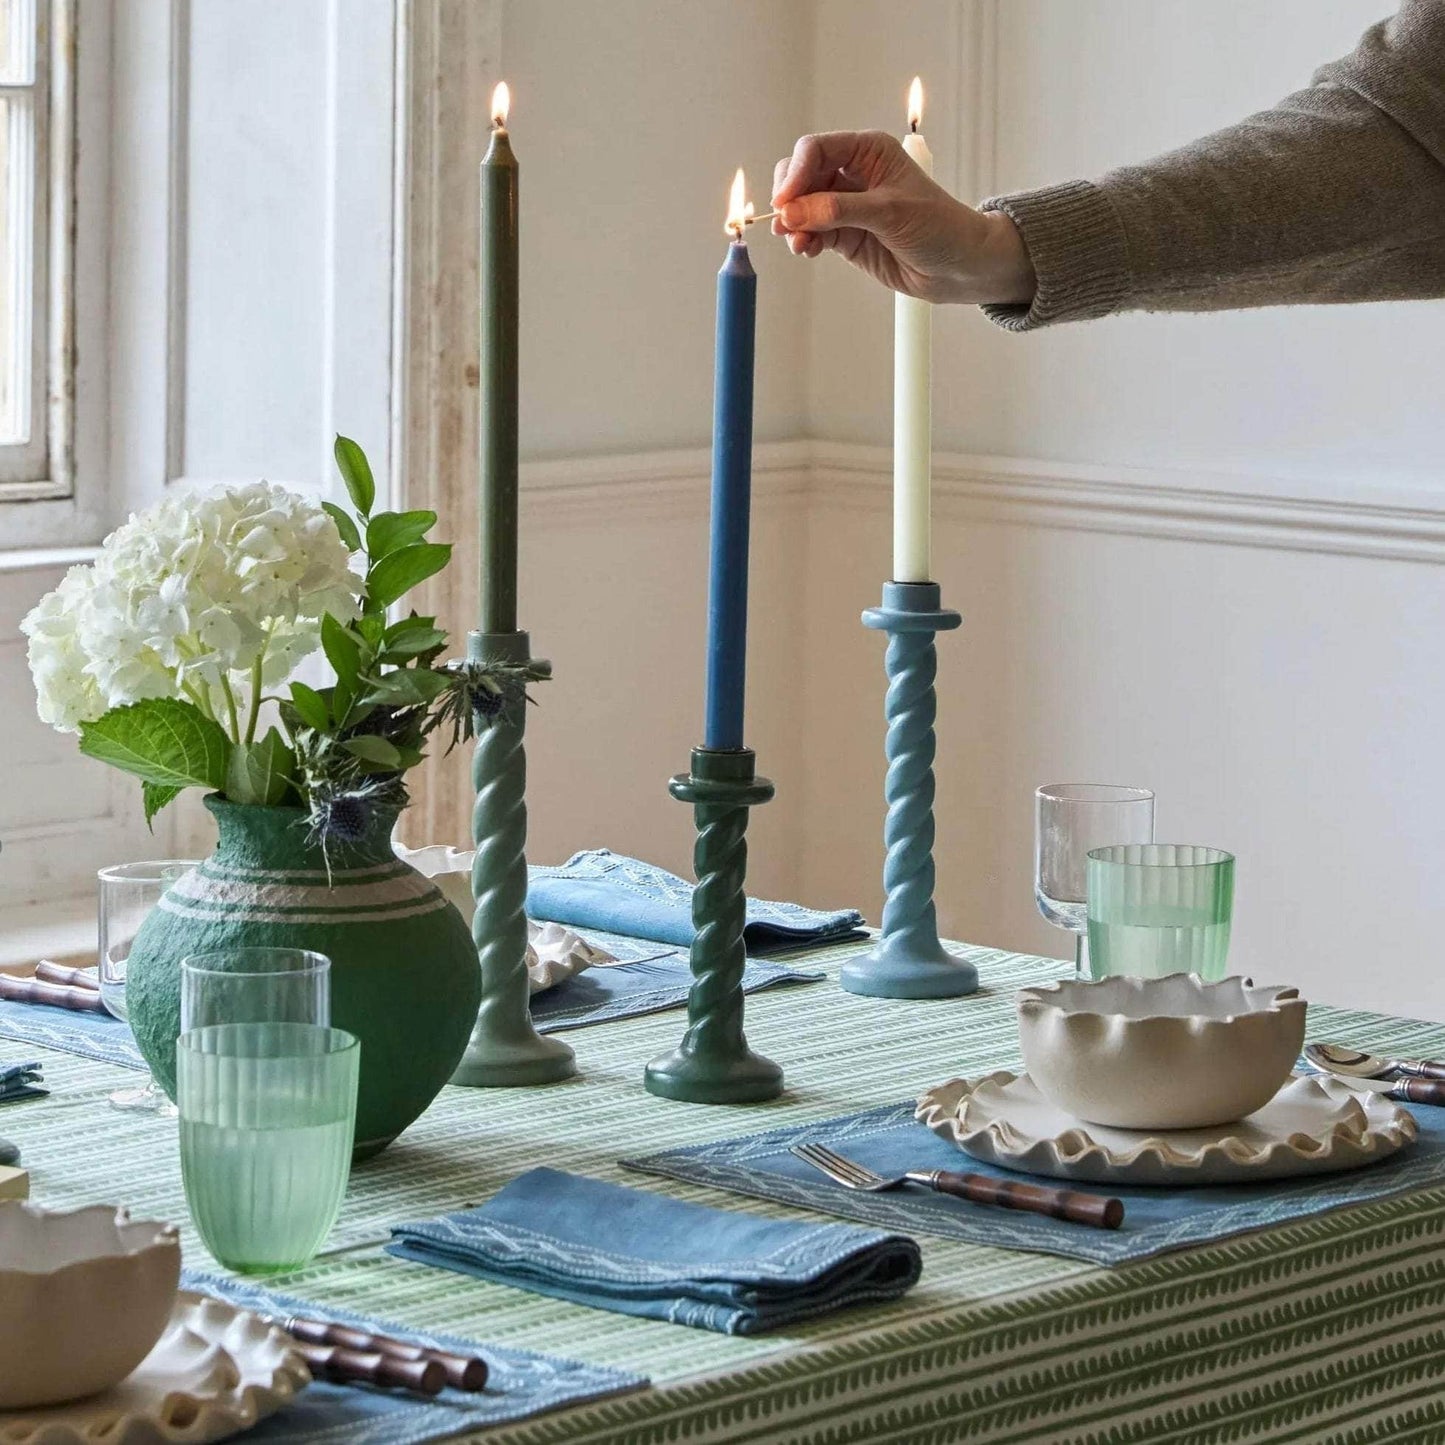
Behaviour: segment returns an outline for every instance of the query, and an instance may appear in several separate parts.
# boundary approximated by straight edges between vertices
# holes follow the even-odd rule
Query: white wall
[[[726,196],[736,167],[744,166],[758,211],[766,210],[774,160],[807,122],[811,5],[770,0],[607,0],[504,0],[501,65],[513,89],[513,139],[523,170],[523,448],[532,458],[706,444],[712,409],[713,275],[724,260]],[[796,436],[805,399],[806,280],[777,247],[754,235],[759,294],[756,436],[762,441]]]

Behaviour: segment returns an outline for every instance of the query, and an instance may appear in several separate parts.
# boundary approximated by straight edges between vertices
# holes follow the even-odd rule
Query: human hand
[[[773,192],[773,234],[786,237],[793,254],[812,258],[832,249],[893,290],[931,302],[982,303],[1028,303],[1037,285],[1024,243],[1012,221],[1001,212],[980,213],[955,199],[923,172],[894,137],[881,131],[811,134],[798,140],[791,156],[776,163]]]

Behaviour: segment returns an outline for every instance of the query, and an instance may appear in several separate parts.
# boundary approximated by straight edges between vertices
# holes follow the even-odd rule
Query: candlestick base
[[[934,797],[936,633],[961,626],[960,614],[942,607],[938,583],[884,583],[882,606],[863,612],[863,625],[889,633],[886,661],[889,682],[886,700],[887,733],[885,902],[881,935],[872,950],[846,961],[839,978],[846,990],[867,996],[916,999],[967,995],[979,987],[974,965],[950,955],[938,939],[934,900]]]
[[[473,930],[482,976],[482,1000],[467,1049],[450,1082],[473,1087],[511,1087],[553,1083],[570,1077],[577,1071],[572,1049],[560,1040],[539,1036],[532,1025],[526,955],[528,935],[525,905],[527,886],[524,728],[526,703],[514,702],[494,719],[477,718],[478,737],[473,764],[474,805]],[[530,658],[528,633],[488,633],[469,634],[468,661],[526,663]]]
[[[745,889],[747,808],[767,802],[774,794],[773,783],[755,775],[755,755],[749,748],[729,751],[694,748],[690,773],[674,776],[669,787],[673,796],[694,806],[697,826],[694,860],[698,882],[693,901],[694,938],[689,956],[694,980],[688,999],[688,1029],[680,1045],[647,1065],[643,1081],[649,1093],[674,1100],[710,1104],[753,1103],[777,1097],[783,1086],[783,1069],[749,1049],[743,1030],[746,899]]]

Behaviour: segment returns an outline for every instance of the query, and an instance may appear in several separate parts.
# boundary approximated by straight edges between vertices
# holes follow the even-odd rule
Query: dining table
[[[594,1309],[383,1254],[391,1227],[482,1203],[515,1176],[539,1164],[721,1207],[794,1220],[827,1216],[620,1167],[623,1158],[901,1103],[942,1080],[1020,1066],[1014,996],[1018,988],[1072,976],[1073,964],[994,949],[950,944],[977,964],[982,984],[974,996],[924,1001],[877,999],[843,991],[835,976],[857,941],[791,955],[828,975],[823,981],[761,992],[746,1002],[749,1043],[785,1068],[785,1093],[766,1105],[707,1106],[660,1099],[643,1090],[643,1065],[679,1039],[685,1017],[677,1010],[611,1020],[572,1032],[578,1076],[539,1088],[449,1088],[386,1152],[355,1167],[338,1224],[319,1258],[267,1285],[331,1308],[498,1346],[536,1350],[646,1376],[648,1385],[452,1438],[501,1445],[682,1442],[1089,1442],[1098,1445],[1271,1441],[1438,1442],[1445,1438],[1445,1187],[1430,1187],[1114,1266],[921,1234],[922,1280],[899,1300],[850,1308],[761,1335],[731,1335]],[[35,1202],[55,1209],[106,1201],[179,1224],[186,1266],[215,1271],[186,1214],[174,1118],[110,1108],[107,1095],[137,1076],[116,1065],[0,1036],[0,1064],[40,1057],[50,1095],[6,1107],[0,1125],[22,1148]],[[1445,1056],[1445,1025],[1312,1005],[1310,1033],[1401,1056]]]

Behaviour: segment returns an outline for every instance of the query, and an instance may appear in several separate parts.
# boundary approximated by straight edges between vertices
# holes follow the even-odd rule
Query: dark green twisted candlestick
[[[473,930],[482,976],[482,999],[471,1039],[451,1082],[471,1086],[509,1086],[543,1084],[564,1079],[576,1073],[573,1051],[564,1042],[539,1035],[532,1024],[526,955],[528,932],[525,905],[527,888],[524,726],[525,706],[513,705],[489,721],[478,718],[478,738],[473,765],[474,804],[472,889],[475,902]],[[527,632],[489,634],[473,632],[469,637],[468,658],[472,662],[525,664],[530,658]]]
[[[680,1046],[647,1065],[644,1082],[648,1092],[667,1098],[698,1103],[748,1103],[774,1098],[783,1090],[782,1068],[749,1050],[743,1028],[744,1011],[746,832],[749,807],[770,800],[775,789],[769,779],[756,777],[753,751],[695,748],[690,774],[674,776],[669,787],[674,798],[694,804],[697,829],[694,857],[697,885],[693,901],[694,938],[689,960],[694,979],[688,999],[688,1029]]]

